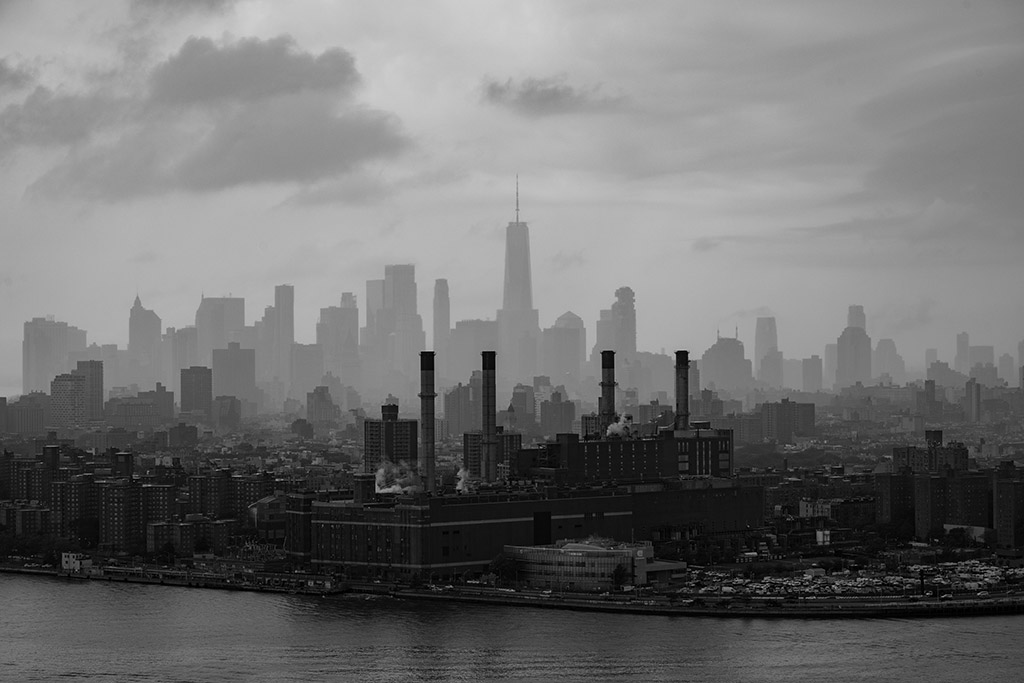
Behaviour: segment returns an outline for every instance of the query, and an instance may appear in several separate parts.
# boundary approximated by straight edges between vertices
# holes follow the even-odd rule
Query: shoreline
[[[544,594],[540,592],[492,592],[482,588],[439,591],[396,586],[389,583],[342,582],[332,587],[274,586],[230,582],[227,578],[202,575],[180,577],[163,575],[158,571],[137,575],[76,574],[55,569],[15,567],[0,567],[0,572],[49,577],[69,581],[97,581],[269,593],[282,593],[324,597],[346,594],[377,595],[427,602],[451,602],[533,608],[699,618],[792,619],[941,618],[1024,614],[1024,595],[965,597],[957,599],[845,599],[841,601],[823,598],[795,603],[770,604],[728,599],[697,606],[649,599],[645,600],[602,599],[589,595]]]

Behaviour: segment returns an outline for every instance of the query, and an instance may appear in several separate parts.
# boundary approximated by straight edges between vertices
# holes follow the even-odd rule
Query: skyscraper
[[[162,377],[160,370],[160,358],[162,323],[160,318],[154,311],[144,308],[138,295],[137,295],[129,314],[129,330],[128,355],[131,366],[131,379],[143,386],[150,386]]]
[[[765,355],[771,351],[778,349],[778,343],[776,321],[774,317],[758,317],[756,320],[755,337],[755,352],[753,361],[755,376],[764,381],[761,374],[761,362]]]
[[[290,375],[292,346],[295,340],[294,327],[294,287],[289,284],[275,285],[273,348],[274,352],[274,376],[280,380],[287,388],[291,379]]]
[[[578,386],[580,379],[580,374],[586,355],[586,329],[583,320],[577,315],[571,312],[566,312],[557,318],[553,326],[544,330],[542,338],[542,370],[545,375],[549,376],[555,385],[564,384],[571,388]]]
[[[937,349],[930,348],[925,350],[925,370],[927,371],[934,363],[938,361],[938,353]]]
[[[349,291],[342,295],[340,305],[320,309],[320,318],[316,326],[316,343],[322,347],[324,356],[324,371],[333,375],[351,386],[357,386],[359,382],[359,312],[355,295]]]
[[[821,356],[813,355],[809,358],[802,359],[802,383],[804,392],[814,393],[822,390],[823,386],[823,366]]]
[[[702,381],[704,385],[735,398],[742,398],[750,388],[752,381],[752,362],[745,358],[744,344],[738,339],[718,337],[717,341],[702,355],[701,362]]]
[[[871,340],[864,328],[866,318],[862,306],[849,306],[848,325],[837,340],[836,390],[855,385],[859,382],[865,386],[870,385],[872,377],[872,353]]]
[[[442,380],[446,378],[449,367],[449,363],[447,355],[448,343],[451,330],[449,285],[447,279],[437,279],[435,282],[433,304],[433,331],[432,340],[437,362],[436,373]]]
[[[52,317],[33,319],[24,323],[22,380],[24,393],[39,392],[48,392],[53,378],[69,369],[69,354],[77,352],[85,352],[87,345],[87,336],[86,331],[59,321],[55,321]]]
[[[636,359],[636,316],[634,291],[629,287],[618,287],[615,293],[616,300],[609,309],[602,309],[596,325],[595,343],[591,355],[591,362],[597,375],[601,350],[614,350],[617,355],[616,360],[619,365],[627,365]]]
[[[966,332],[962,332],[956,335],[956,354],[954,360],[954,371],[967,375],[970,369],[969,358],[970,349],[969,334]]]
[[[859,328],[866,331],[866,318],[863,306],[859,305],[850,305],[848,309],[848,318],[847,327]]]
[[[181,412],[197,415],[207,419],[211,418],[213,401],[212,372],[210,368],[202,366],[194,366],[187,368],[183,368],[180,373],[181,396],[180,401]]]
[[[837,366],[838,345],[833,343],[825,345],[824,356],[824,376],[823,374],[824,387],[830,389],[835,387]]]
[[[237,342],[229,342],[227,349],[213,349],[212,382],[213,396],[232,396],[242,401],[257,403],[256,384],[256,362],[254,349],[243,349]]]
[[[894,340],[890,339],[881,339],[877,342],[872,361],[872,371],[875,376],[880,377],[886,374],[894,384],[902,384],[905,374],[905,363],[903,358],[898,352]]]
[[[195,325],[197,332],[198,362],[203,366],[210,367],[212,363],[212,350],[227,348],[227,344],[233,334],[242,330],[245,325],[245,314],[244,299],[235,297],[203,297],[195,317]]]
[[[497,315],[499,339],[499,354],[502,358],[502,376],[511,381],[530,379],[537,373],[540,332],[538,311],[533,307],[529,229],[527,223],[520,221],[517,180],[515,221],[507,224],[506,235],[503,304]]]

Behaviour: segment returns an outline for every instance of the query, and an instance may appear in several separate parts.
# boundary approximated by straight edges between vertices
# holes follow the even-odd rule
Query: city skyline
[[[126,315],[135,295],[169,327],[190,325],[201,295],[245,297],[247,323],[254,323],[281,281],[295,285],[295,342],[313,343],[318,312],[348,291],[357,293],[388,264],[411,263],[417,267],[419,309],[429,328],[433,280],[449,280],[452,320],[492,318],[502,299],[501,262],[506,223],[513,218],[514,174],[522,178],[522,221],[531,225],[534,304],[543,330],[568,310],[583,319],[593,340],[595,321],[620,286],[636,291],[638,348],[703,351],[737,326],[751,356],[756,317],[776,317],[779,349],[790,359],[821,355],[842,331],[847,305],[864,305],[871,340],[893,338],[909,367],[920,367],[927,347],[952,364],[957,332],[1011,354],[1024,335],[1024,304],[1000,294],[1020,288],[1019,197],[1013,187],[1024,153],[1014,132],[1020,103],[1022,13],[1002,4],[900,5],[876,16],[834,4],[810,10],[785,3],[741,13],[710,4],[650,4],[638,9],[481,5],[395,12],[349,4],[325,14],[248,2],[212,3],[213,12],[149,2],[64,6],[13,1],[0,5],[0,131],[0,208],[6,219],[0,260],[0,387],[19,388],[21,323],[46,313],[89,332],[91,342],[127,344]],[[227,139],[274,130],[292,155],[249,144],[240,158],[224,154]],[[327,133],[338,148],[316,149]],[[303,137],[281,121],[303,122]],[[450,57],[430,48],[448,44]],[[270,70],[255,78],[256,62]]]

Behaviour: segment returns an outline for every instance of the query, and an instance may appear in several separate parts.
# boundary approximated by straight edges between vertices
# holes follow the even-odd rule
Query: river
[[[324,597],[222,591],[2,574],[0,578],[0,681],[51,681],[58,678],[118,681],[555,681],[559,683],[615,681],[761,681],[833,683],[847,681],[1019,681],[1024,670],[1024,650],[1020,646],[1024,616],[905,620],[845,620],[837,621],[709,619],[578,612],[483,605],[405,601],[387,597],[341,596]]]

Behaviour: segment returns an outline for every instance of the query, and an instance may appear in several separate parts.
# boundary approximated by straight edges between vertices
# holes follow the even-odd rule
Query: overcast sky
[[[755,316],[776,315],[781,349],[788,358],[819,353],[842,332],[848,303],[864,304],[872,338],[893,337],[910,365],[923,365],[923,348],[934,345],[951,362],[956,331],[1015,354],[1024,325],[1024,2],[484,2],[305,2],[0,0],[0,389],[19,391],[22,322],[46,313],[88,330],[90,342],[126,344],[128,312],[136,293],[171,326],[192,325],[201,294],[244,296],[250,324],[272,300],[275,283],[295,284],[297,340],[312,342],[318,310],[354,290],[362,306],[366,279],[382,277],[385,263],[415,262],[424,324],[430,330],[433,279],[449,278],[453,319],[492,317],[501,300],[504,225],[513,218],[515,173],[520,175],[523,219],[531,225],[534,289],[543,327],[570,309],[592,324],[623,284],[637,293],[639,344],[649,350],[688,348],[698,353],[736,325],[751,356]]]

